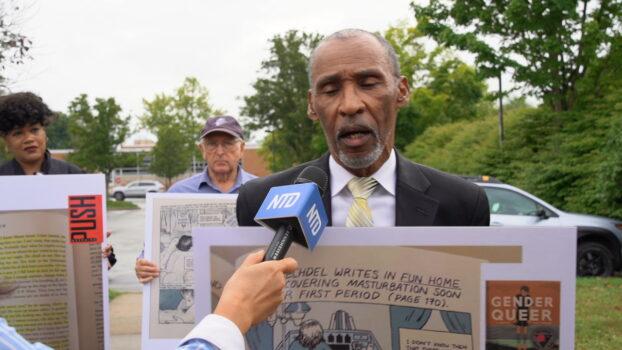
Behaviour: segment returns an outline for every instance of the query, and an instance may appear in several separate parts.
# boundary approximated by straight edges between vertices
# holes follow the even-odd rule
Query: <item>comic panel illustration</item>
[[[185,204],[166,204],[165,198],[161,200],[162,204],[158,209],[159,217],[159,258],[160,266],[158,322],[162,324],[193,324],[195,319],[194,306],[194,292],[192,246],[192,228],[197,227],[230,226],[237,226],[235,211],[235,198],[225,200],[209,201],[205,199],[201,202],[196,202],[189,205],[187,199]]]
[[[477,349],[479,345],[479,282],[480,264],[485,260],[409,247],[318,247],[312,254],[295,246],[291,255],[299,261],[300,269],[287,277],[284,303],[274,316],[251,330],[246,336],[250,349],[406,349],[410,350]],[[246,247],[212,247],[212,255],[218,255],[220,259],[212,258],[212,276],[218,272],[218,259],[226,260],[235,267],[250,249]]]
[[[194,289],[162,289],[160,292],[160,301],[159,322],[163,324],[176,323],[193,324],[195,319],[194,296]]]
[[[273,316],[247,333],[247,342],[251,349],[301,350],[306,349],[341,349],[356,350],[406,349],[410,350],[425,349],[473,349],[471,314],[421,308],[386,305],[372,305],[360,303],[297,302],[283,304]]]

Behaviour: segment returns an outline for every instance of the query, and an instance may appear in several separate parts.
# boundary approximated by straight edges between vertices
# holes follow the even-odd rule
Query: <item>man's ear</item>
[[[308,89],[307,97],[308,103],[307,110],[307,114],[308,118],[314,121],[318,120],[319,119],[313,107],[313,102],[314,96],[312,91]]]
[[[408,81],[408,80],[405,76],[401,76],[398,81],[398,85],[397,104],[399,108],[406,106],[409,102],[410,98],[410,87]]]

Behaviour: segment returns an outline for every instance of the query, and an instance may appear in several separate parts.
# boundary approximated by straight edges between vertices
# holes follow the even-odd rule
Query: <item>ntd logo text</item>
[[[318,210],[315,203],[313,205],[307,213],[306,215],[311,231],[312,235],[315,236],[319,231],[322,225],[321,218]]]
[[[277,193],[274,197],[269,204],[266,210],[276,209],[289,208],[293,206],[299,199],[301,194],[298,192],[291,193],[286,193],[278,195]]]

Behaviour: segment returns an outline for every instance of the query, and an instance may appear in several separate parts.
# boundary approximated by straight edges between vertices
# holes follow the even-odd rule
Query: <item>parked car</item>
[[[577,275],[582,276],[610,276],[615,270],[622,270],[622,221],[604,217],[566,212],[559,209],[539,198],[514,186],[502,183],[492,178],[484,176],[476,178],[467,178],[484,188],[488,198],[491,216],[490,220],[491,226],[520,226],[527,225],[550,226],[576,226],[578,231],[577,262]]]
[[[147,193],[152,192],[164,192],[165,188],[163,184],[157,181],[149,180],[140,180],[136,181],[132,181],[125,186],[117,186],[112,189],[112,195],[116,200],[121,201],[128,197],[145,197]]]

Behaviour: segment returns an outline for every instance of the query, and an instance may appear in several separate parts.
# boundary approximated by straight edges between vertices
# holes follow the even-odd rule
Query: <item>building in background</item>
[[[164,183],[164,179],[150,173],[149,169],[151,162],[150,152],[155,145],[154,141],[147,139],[138,139],[130,144],[124,144],[117,150],[121,153],[136,154],[136,162],[135,166],[118,168],[114,170],[111,176],[114,185],[124,185],[135,180],[157,180]],[[270,174],[267,162],[260,156],[259,151],[260,145],[253,143],[246,143],[242,161],[246,171],[258,176],[262,177]],[[203,171],[206,164],[200,157],[196,157],[188,166],[188,171],[174,179],[172,183]],[[63,149],[61,150],[50,150],[52,157],[56,159],[66,160],[72,151],[71,149]]]

